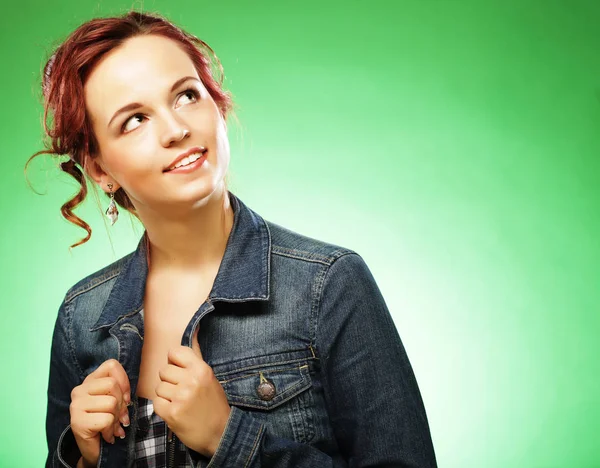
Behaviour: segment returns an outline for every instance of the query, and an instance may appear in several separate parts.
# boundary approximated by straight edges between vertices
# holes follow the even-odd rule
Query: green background
[[[230,122],[232,157],[229,188],[264,218],[307,235],[355,249],[365,258],[381,288],[413,364],[426,406],[439,467],[600,467],[599,293],[600,279],[600,2],[594,1],[270,1],[163,1],[144,1],[143,9],[162,13],[211,44],[221,59],[236,103],[240,126]],[[0,351],[2,358],[0,465],[4,467],[41,467],[45,458],[44,418],[51,334],[58,307],[67,289],[76,281],[134,249],[142,230],[123,216],[114,227],[107,226],[92,196],[79,212],[93,227],[92,241],[82,247],[67,249],[84,232],[62,220],[58,208],[75,190],[75,183],[42,158],[31,166],[30,180],[46,196],[38,196],[26,185],[22,169],[27,158],[41,147],[40,70],[53,47],[84,20],[142,6],[141,2],[20,1],[4,5],[0,31],[2,109],[0,175],[1,240]]]

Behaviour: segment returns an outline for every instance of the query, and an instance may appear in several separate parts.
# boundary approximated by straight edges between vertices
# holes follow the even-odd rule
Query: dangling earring
[[[117,221],[119,212],[118,211],[117,206],[114,200],[114,194],[112,190],[113,184],[109,183],[108,186],[111,199],[110,203],[105,213],[111,221],[111,225],[113,225]]]

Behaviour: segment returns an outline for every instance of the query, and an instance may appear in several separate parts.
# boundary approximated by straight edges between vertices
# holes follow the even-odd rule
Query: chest
[[[150,400],[155,399],[155,389],[159,382],[159,370],[168,363],[167,355],[170,348],[180,346],[183,334],[190,321],[196,312],[209,295],[212,283],[189,280],[185,281],[157,282],[148,282],[144,302],[144,335],[141,355],[139,379],[136,394]]]

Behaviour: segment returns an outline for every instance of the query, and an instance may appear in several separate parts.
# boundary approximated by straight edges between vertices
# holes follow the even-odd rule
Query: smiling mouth
[[[188,166],[192,164],[202,157],[207,151],[205,148],[204,150],[194,153],[184,158],[179,161],[174,165],[164,170],[163,172],[168,172],[178,168]]]

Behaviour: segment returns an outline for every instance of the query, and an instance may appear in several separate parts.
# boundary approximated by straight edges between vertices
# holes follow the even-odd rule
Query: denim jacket
[[[437,467],[424,405],[410,363],[383,297],[364,260],[354,251],[301,235],[265,220],[228,191],[235,217],[222,262],[209,296],[192,317],[183,334],[181,344],[189,347],[196,328],[203,359],[210,365],[226,394],[232,410],[216,451],[210,460],[188,448],[189,460],[194,467],[210,468],[365,467]],[[101,437],[99,467],[134,467],[137,402],[136,393],[144,334],[143,301],[147,274],[146,243],[143,237],[135,251],[78,282],[67,292],[58,312],[52,339],[46,424],[48,450],[46,467],[74,467],[80,456],[70,425],[70,392],[107,359],[117,358],[129,377],[133,405],[129,407],[131,425],[125,429],[126,437],[108,445]],[[265,380],[274,386],[275,393],[256,391]]]

